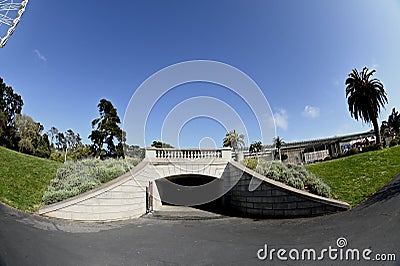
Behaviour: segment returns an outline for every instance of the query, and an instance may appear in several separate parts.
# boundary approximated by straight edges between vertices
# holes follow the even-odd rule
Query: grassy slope
[[[400,173],[400,146],[390,148],[378,151],[368,152],[330,161],[318,163],[307,166],[308,170],[324,179],[330,185],[333,196],[338,199],[345,201],[354,206],[360,203],[378,190],[395,176]]]
[[[43,193],[47,188],[51,179],[53,179],[56,173],[59,163],[52,161],[31,156],[20,153],[0,147],[0,201],[5,203],[13,207],[29,212],[37,211],[40,206]]]

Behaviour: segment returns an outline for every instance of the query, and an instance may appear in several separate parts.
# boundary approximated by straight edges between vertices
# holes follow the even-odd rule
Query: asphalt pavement
[[[126,221],[106,223],[84,223],[52,219],[26,214],[0,204],[0,265],[400,265],[400,175],[371,198],[359,206],[349,211],[326,216],[298,219],[279,219],[257,220],[222,216],[185,208],[166,208],[159,212],[136,219]],[[351,253],[356,250],[361,258],[357,260],[352,258]],[[376,258],[385,258],[391,261],[377,261]],[[317,251],[314,258],[310,250]],[[283,250],[278,258],[279,249]]]

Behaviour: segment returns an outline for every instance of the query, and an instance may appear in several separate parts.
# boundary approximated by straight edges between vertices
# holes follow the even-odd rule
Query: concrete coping
[[[144,159],[137,165],[132,169],[123,175],[100,186],[91,190],[76,196],[63,200],[63,201],[44,206],[39,209],[39,214],[44,214],[50,212],[76,204],[83,201],[94,197],[98,195],[108,191],[122,184],[123,184],[132,179],[133,176],[137,174],[146,167],[149,163],[148,159]]]
[[[278,181],[273,180],[262,175],[253,170],[252,170],[241,164],[237,162],[232,161],[228,162],[233,165],[235,167],[243,171],[256,178],[264,181],[270,184],[283,189],[300,195],[306,198],[319,202],[339,207],[346,209],[350,209],[350,205],[348,203],[341,201],[313,194],[309,192],[298,189],[295,188]]]

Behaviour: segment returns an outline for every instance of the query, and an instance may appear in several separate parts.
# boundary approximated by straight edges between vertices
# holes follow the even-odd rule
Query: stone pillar
[[[243,151],[238,151],[237,156],[237,162],[240,162],[244,160],[244,155]]]
[[[145,158],[156,158],[156,148],[150,147],[149,147],[145,149],[146,153],[145,151]]]
[[[231,148],[227,147],[221,149],[222,154],[222,158],[224,159],[231,160],[232,158],[232,152]]]

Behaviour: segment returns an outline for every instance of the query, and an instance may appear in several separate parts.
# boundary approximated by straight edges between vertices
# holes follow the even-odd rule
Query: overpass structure
[[[245,167],[232,159],[232,153],[230,148],[213,149],[154,149],[147,149],[145,159],[129,172],[114,180],[88,192],[61,202],[43,207],[39,210],[39,214],[50,217],[84,221],[108,221],[129,219],[139,217],[152,210],[156,210],[166,202],[174,203],[181,202],[182,198],[186,199],[183,205],[191,206],[198,205],[204,195],[213,198],[217,207],[236,216],[267,218],[277,218],[304,217],[328,214],[349,209],[350,207],[347,203],[315,195],[267,178]],[[185,185],[185,179],[197,184],[195,191],[191,186]],[[255,189],[249,189],[255,178],[258,185]]]

